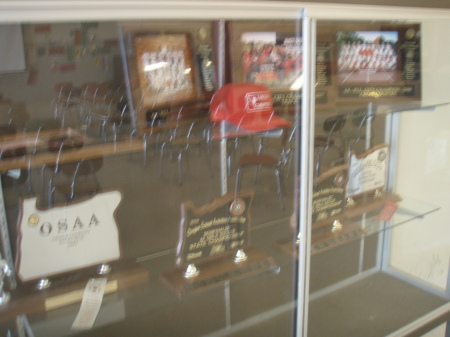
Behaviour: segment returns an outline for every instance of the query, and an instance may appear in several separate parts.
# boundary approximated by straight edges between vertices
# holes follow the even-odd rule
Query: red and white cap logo
[[[254,112],[268,110],[272,110],[271,94],[267,92],[261,92],[263,91],[259,92],[250,92],[245,95],[246,109],[247,112]]]
[[[262,131],[282,127],[287,127],[291,126],[291,122],[276,115],[273,108],[272,94],[268,87],[262,85],[250,83],[230,83],[221,87],[212,98],[210,106],[211,110],[211,115],[210,119],[215,122],[221,121],[225,121],[235,125],[241,128],[253,131]]]

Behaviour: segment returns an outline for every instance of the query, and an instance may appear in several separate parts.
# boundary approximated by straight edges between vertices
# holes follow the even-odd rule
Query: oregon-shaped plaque
[[[184,295],[221,285],[225,282],[264,271],[275,266],[272,258],[265,253],[251,246],[250,242],[251,222],[251,206],[253,198],[253,190],[242,190],[235,193],[230,193],[214,200],[208,204],[197,207],[190,201],[182,202],[181,207],[180,232],[176,252],[176,267],[161,274],[161,279],[180,295]]]
[[[19,277],[23,281],[35,280],[74,271],[85,268],[120,259],[121,255],[119,230],[115,218],[115,213],[122,199],[121,191],[113,190],[97,194],[91,198],[66,204],[62,204],[48,209],[41,210],[36,207],[36,197],[25,199],[21,204],[21,213],[19,221],[19,249],[17,261],[17,269]]]
[[[232,193],[228,194],[221,198],[217,199],[211,203],[198,208],[190,201],[182,203],[181,208],[180,234],[177,249],[177,265],[192,264],[199,260],[205,259],[234,250],[242,248],[250,244],[250,224],[251,218],[250,209],[253,197],[253,193],[249,191],[238,194]]]

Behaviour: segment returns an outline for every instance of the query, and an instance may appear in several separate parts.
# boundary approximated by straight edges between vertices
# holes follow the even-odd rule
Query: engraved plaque
[[[223,254],[231,250],[235,250],[249,245],[250,239],[250,209],[253,196],[253,192],[247,192],[241,191],[239,194],[231,193],[215,200],[211,203],[198,208],[190,201],[184,202],[181,206],[181,211],[180,236],[177,251],[177,265],[189,264],[218,255]]]
[[[319,222],[341,215],[345,207],[345,188],[347,180],[347,165],[341,165],[324,172],[316,181],[313,188],[312,220],[312,224]]]
[[[346,197],[348,198],[370,193],[383,188],[386,182],[387,164],[389,149],[387,144],[381,144],[359,155],[353,153],[350,158]]]
[[[250,210],[254,192],[250,190],[242,190],[237,193],[229,193],[201,207],[195,207],[192,202],[184,202],[181,207],[180,235],[177,250],[177,267],[161,273],[161,279],[181,296],[205,290],[205,289],[222,285],[226,282],[269,270],[277,268],[272,258],[266,253],[250,245]]]
[[[215,89],[215,83],[216,83],[214,67],[213,59],[214,59],[213,53],[213,49],[212,45],[208,44],[200,44],[197,49],[197,60],[200,71],[202,88],[205,93],[213,93]]]

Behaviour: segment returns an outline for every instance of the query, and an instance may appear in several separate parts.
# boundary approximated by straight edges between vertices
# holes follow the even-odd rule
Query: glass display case
[[[0,336],[388,336],[423,335],[444,336],[450,315],[449,288],[450,237],[446,204],[450,199],[447,176],[450,108],[448,42],[450,11],[377,7],[266,2],[166,2],[25,3],[2,1],[0,7],[0,156],[1,185]]]

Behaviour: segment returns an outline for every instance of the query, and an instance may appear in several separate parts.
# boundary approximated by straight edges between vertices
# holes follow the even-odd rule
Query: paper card
[[[378,221],[390,221],[397,210],[399,206],[399,205],[391,201],[387,201],[384,206],[377,218]]]
[[[72,325],[72,330],[82,330],[91,329],[96,319],[101,306],[107,279],[105,278],[94,278],[89,280],[87,284],[84,292],[82,301],[80,309],[75,320]]]
[[[120,191],[111,191],[100,193],[89,199],[45,210],[36,209],[36,198],[25,199],[22,203],[22,212],[19,222],[19,248],[17,268],[19,277],[23,281],[27,281],[63,273],[119,259],[120,255],[120,241],[118,229],[114,215],[122,197]]]

